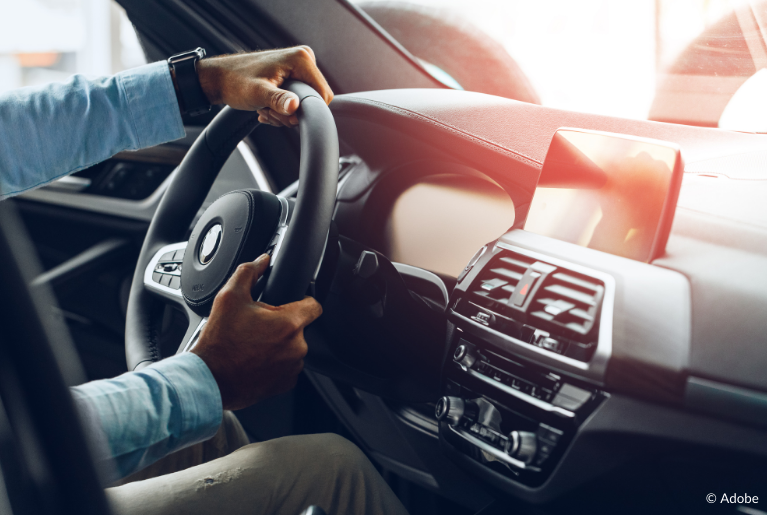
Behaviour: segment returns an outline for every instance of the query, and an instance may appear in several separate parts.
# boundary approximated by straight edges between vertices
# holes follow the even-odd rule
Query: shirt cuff
[[[181,138],[185,136],[185,132],[179,108],[177,97],[167,62],[161,61],[125,71],[116,75],[126,97],[136,140],[139,148],[145,148]]]
[[[187,352],[168,359],[163,360],[152,365],[146,369],[151,369],[165,377],[176,393],[181,412],[181,428],[180,433],[185,441],[190,442],[203,441],[215,435],[222,421],[223,411],[221,396],[218,386],[211,372],[203,360],[195,354]]]

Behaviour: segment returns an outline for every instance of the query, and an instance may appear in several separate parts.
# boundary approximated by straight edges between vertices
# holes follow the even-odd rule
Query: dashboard
[[[755,469],[743,463],[767,457],[767,379],[761,371],[767,364],[762,313],[767,311],[767,210],[756,206],[751,188],[767,195],[767,172],[739,166],[751,157],[767,165],[762,136],[571,113],[468,92],[401,90],[342,95],[331,104],[343,143],[361,159],[339,191],[336,218],[340,231],[392,260],[456,278],[446,308],[445,352],[433,358],[440,363],[439,391],[427,408],[394,403],[401,424],[430,434],[445,456],[480,483],[534,503],[548,503],[577,491],[577,486],[622,477],[624,489],[632,472],[649,460],[674,461],[693,479],[701,455],[720,452],[739,465],[723,465],[710,477],[739,477],[745,486]],[[682,152],[665,170],[678,169],[679,199],[672,190],[670,215],[658,250],[634,252],[630,260],[609,249],[552,233],[539,218],[526,227],[528,215],[541,210],[541,200],[555,203],[559,221],[574,216],[572,200],[538,182],[553,135],[563,126],[661,141]],[[450,483],[425,452],[410,443],[421,464],[396,459],[379,441],[381,460],[414,478],[414,467],[441,485]],[[376,440],[348,413],[345,419],[369,441]],[[696,488],[691,479],[682,490]],[[733,459],[741,453],[749,460]]]

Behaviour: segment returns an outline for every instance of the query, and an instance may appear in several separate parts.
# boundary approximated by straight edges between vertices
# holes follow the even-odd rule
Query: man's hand
[[[211,314],[198,342],[191,351],[203,359],[211,371],[219,386],[224,409],[234,410],[244,408],[271,396],[290,390],[295,384],[307,351],[307,345],[303,335],[303,329],[322,314],[322,308],[315,300],[309,297],[297,302],[280,306],[272,306],[259,302],[254,302],[251,295],[251,289],[268,266],[269,256],[263,255],[253,262],[241,264],[214,300]]]
[[[278,88],[288,79],[300,80],[313,87],[329,105],[333,97],[333,93],[324,77],[317,67],[314,53],[307,45],[292,48],[222,56],[200,60],[197,64],[198,75],[204,92],[212,104],[226,104],[237,110],[258,110],[260,122],[278,126],[294,126],[299,124],[295,113],[299,106],[299,99],[294,93]]]

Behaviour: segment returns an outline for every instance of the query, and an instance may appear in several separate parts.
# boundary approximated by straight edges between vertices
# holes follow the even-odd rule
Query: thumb
[[[289,91],[279,88],[271,83],[267,82],[265,86],[267,93],[268,107],[277,113],[288,116],[293,115],[298,108],[300,103],[297,95]]]
[[[244,263],[237,267],[234,273],[228,282],[228,287],[235,292],[249,295],[258,280],[263,274],[267,268],[271,257],[267,254],[263,254],[255,260],[251,262]]]

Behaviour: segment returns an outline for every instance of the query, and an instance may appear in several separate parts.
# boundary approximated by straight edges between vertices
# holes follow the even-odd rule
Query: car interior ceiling
[[[201,45],[210,55],[309,44],[337,97],[331,105],[340,140],[339,184],[333,222],[333,249],[318,275],[315,293],[323,300],[324,316],[306,330],[310,351],[296,389],[235,413],[253,441],[326,431],[341,434],[361,447],[412,514],[702,513],[708,492],[749,492],[766,496],[767,442],[767,351],[763,318],[767,308],[767,157],[763,136],[699,126],[632,120],[542,107],[524,83],[504,98],[447,88],[383,26],[395,19],[343,0],[118,1],[132,21],[149,62]],[[142,151],[123,153],[74,175],[78,183],[56,183],[13,200],[43,268],[32,284],[51,288],[55,315],[65,322],[88,381],[125,373],[125,316],[134,270],[149,224],[178,164],[217,111],[185,120],[186,138]],[[631,259],[524,229],[537,187],[562,188],[548,167],[551,139],[561,127],[663,143],[677,152],[677,191],[659,212],[656,233],[666,232],[660,249],[645,259]],[[262,125],[245,138],[225,164],[196,217],[228,190],[253,188],[295,198],[300,158],[299,132]],[[167,305],[157,326],[162,357],[174,355],[187,327],[183,312]],[[370,276],[359,273],[368,259],[376,261]],[[524,456],[524,439],[532,439],[532,455]]]

